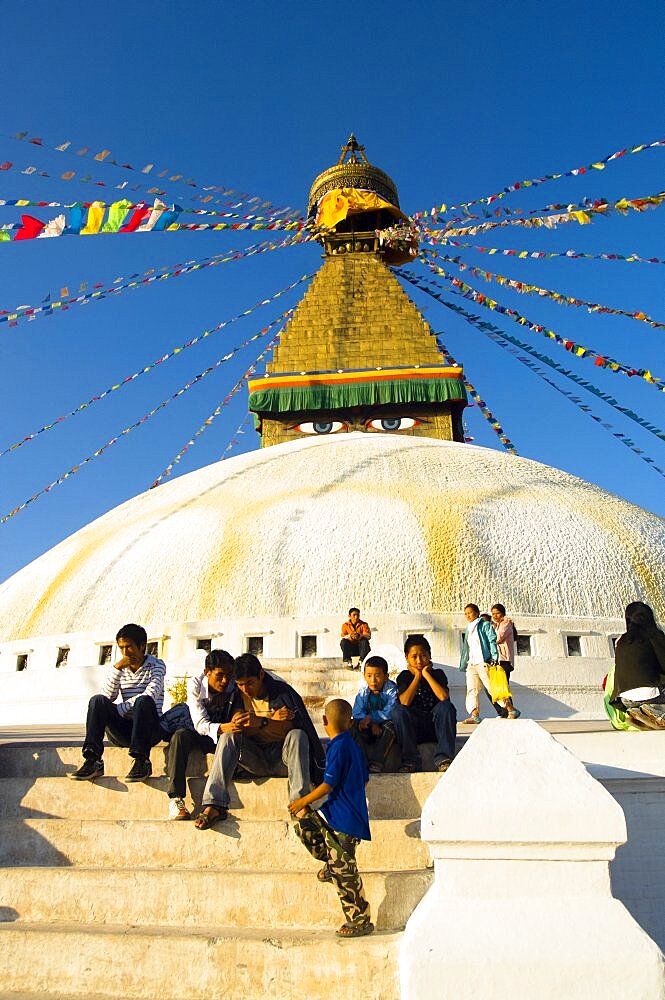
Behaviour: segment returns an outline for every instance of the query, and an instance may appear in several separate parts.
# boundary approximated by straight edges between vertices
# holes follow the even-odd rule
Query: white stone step
[[[309,873],[280,870],[280,845],[255,860],[263,869],[206,870],[160,869],[28,868],[20,867],[0,869],[0,897],[6,920],[13,913],[18,921],[54,923],[60,921],[88,924],[128,923],[141,926],[198,927],[213,920],[225,926],[330,929],[340,923],[340,906],[333,886],[316,881],[317,864],[313,859]],[[362,872],[362,878],[375,925],[380,929],[401,930],[432,881],[432,873],[424,870],[413,872]],[[208,837],[209,850],[214,850],[215,839]]]
[[[35,996],[59,1000],[209,1000],[226,996],[239,1000],[282,1000],[299,997],[320,1000],[399,1000],[397,957],[401,933],[379,933],[356,940],[339,940],[332,931],[285,931],[269,927],[253,931],[209,925],[196,929],[127,926],[83,927],[79,924],[33,925],[21,922],[0,924],[0,954],[12,958],[3,964],[3,986],[6,991],[30,991],[0,994],[1,1000],[34,1000]]]
[[[107,776],[93,782],[72,780],[66,777],[0,778],[0,816],[6,819],[51,818],[122,820],[163,819],[167,808],[167,778],[153,778],[145,782],[127,784],[117,777]],[[372,775],[367,786],[370,819],[418,819],[425,800],[438,780],[445,780],[445,776],[424,772],[410,775]],[[234,783],[231,792],[231,810],[241,819],[287,819],[287,779],[271,778],[258,782]],[[203,778],[193,778],[188,781],[190,794],[196,803],[200,803],[205,782]]]
[[[264,868],[272,860],[280,870],[311,872],[311,858],[294,833],[291,823],[285,820],[242,820],[241,824],[233,817],[215,827],[212,833],[196,831],[192,822],[167,821],[164,814],[163,820],[118,820],[28,819],[0,820],[0,866],[66,866],[150,868],[161,867],[190,869],[194,863],[205,870],[251,867],[259,858]],[[429,863],[429,851],[419,837],[420,820],[374,820],[372,824],[372,841],[359,844],[357,855],[360,870],[378,870],[425,869]]]

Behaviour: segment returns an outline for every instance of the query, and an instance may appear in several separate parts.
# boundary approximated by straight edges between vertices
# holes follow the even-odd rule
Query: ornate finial
[[[352,132],[345,145],[341,147],[341,153],[338,161],[338,165],[344,164],[345,162],[362,163],[368,164],[369,162],[364,152],[364,147],[358,143],[355,136]]]

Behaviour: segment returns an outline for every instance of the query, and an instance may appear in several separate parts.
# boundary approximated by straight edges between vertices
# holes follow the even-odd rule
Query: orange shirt
[[[341,638],[345,638],[351,641],[357,641],[362,638],[371,639],[371,632],[367,623],[359,619],[355,626],[349,621],[344,622],[341,627]]]

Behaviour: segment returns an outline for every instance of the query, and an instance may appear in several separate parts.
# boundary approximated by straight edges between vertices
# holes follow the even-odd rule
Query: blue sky
[[[304,207],[313,176],[336,160],[340,146],[354,130],[372,160],[395,178],[405,212],[486,196],[515,181],[585,165],[618,149],[665,136],[661,87],[664,7],[647,0],[634,18],[618,0],[574,2],[432,3],[175,3],[53,4],[3,4],[3,98],[0,110],[0,159],[16,165],[0,174],[0,198],[71,201],[111,195],[127,171],[16,142],[10,136],[24,129],[54,145],[70,139],[74,148],[110,149],[114,158],[140,167],[150,162],[198,180],[253,192],[277,204]],[[320,267],[320,248],[309,244],[201,270],[10,329],[0,324],[1,404],[0,451],[196,335]],[[662,515],[665,511],[663,480],[634,454],[483,335],[424,295],[407,289],[479,390],[522,455],[564,469]],[[0,580],[86,523],[149,486],[254,360],[260,347],[253,344],[55,489],[0,526]],[[64,473],[300,298],[302,287],[218,333],[0,460],[0,517]],[[247,246],[256,235],[201,232],[75,237],[0,244],[0,309],[39,304],[47,294],[102,282]],[[665,319],[665,266],[579,260],[520,261],[466,251],[466,262],[585,299]],[[626,318],[596,315],[476,282],[481,290],[576,342],[665,376],[664,333]],[[508,227],[476,239],[481,245],[534,250],[630,254],[665,258],[664,209],[548,231]],[[531,208],[595,197],[637,197],[663,190],[665,148],[620,159],[601,173],[552,182],[503,200],[505,206]],[[663,395],[642,381],[604,372],[495,315],[494,322],[571,368],[659,427],[663,425]],[[246,391],[240,392],[176,467],[180,475],[220,458],[246,411]],[[663,443],[580,390],[585,403],[664,466]],[[469,432],[478,444],[501,447],[475,407],[466,412]],[[110,188],[60,181],[61,172],[86,168]],[[190,206],[187,187],[168,185],[168,198]],[[249,427],[233,453],[258,446]],[[50,179],[20,173],[29,164],[51,173]],[[17,221],[18,210],[0,207],[0,222]],[[49,209],[25,210],[48,219]]]

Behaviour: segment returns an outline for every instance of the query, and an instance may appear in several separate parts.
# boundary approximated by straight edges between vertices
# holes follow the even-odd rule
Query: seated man
[[[186,820],[191,818],[184,801],[186,790],[186,771],[188,759],[192,750],[198,750],[206,755],[214,753],[219,736],[223,733],[233,731],[232,717],[237,712],[243,711],[243,702],[234,680],[234,660],[230,653],[216,648],[206,655],[204,669],[202,673],[189,678],[187,685],[187,703],[176,705],[160,719],[160,724],[165,733],[165,738],[170,735],[166,766],[168,775],[169,819]]]
[[[257,657],[249,653],[237,657],[234,667],[235,680],[243,701],[243,711],[235,713],[230,722],[231,729],[220,736],[202,801],[203,808],[195,823],[197,829],[204,830],[227,818],[230,797],[228,786],[239,762],[244,772],[254,776],[288,776],[288,798],[292,801],[305,795],[312,789],[311,781],[320,782],[325,764],[325,757],[322,746],[302,700],[290,685],[264,672]]]
[[[76,780],[90,780],[104,775],[103,744],[105,731],[111,742],[117,746],[129,747],[129,755],[135,761],[125,780],[129,782],[146,780],[153,773],[149,757],[151,748],[164,738],[159,722],[164,694],[165,663],[152,655],[146,655],[147,635],[144,628],[135,624],[127,624],[118,631],[115,639],[122,658],[109,666],[101,694],[93,696],[89,703],[86,725],[86,735],[82,750],[85,760],[83,765],[69,776]]]
[[[343,665],[352,670],[352,656],[358,656],[361,662],[369,654],[371,633],[368,624],[360,619],[360,612],[358,608],[350,608],[348,621],[344,622],[341,627],[341,637],[340,646],[342,651]]]
[[[437,771],[445,773],[455,755],[456,723],[456,710],[450,699],[447,677],[444,671],[432,666],[430,644],[423,635],[412,635],[407,637],[404,647],[407,669],[401,672],[396,680],[400,701],[408,716],[410,725],[405,727],[405,738],[404,755],[407,760],[416,760],[419,768],[420,763],[417,747],[419,743],[436,742],[434,762]],[[411,734],[413,743],[408,740]]]

